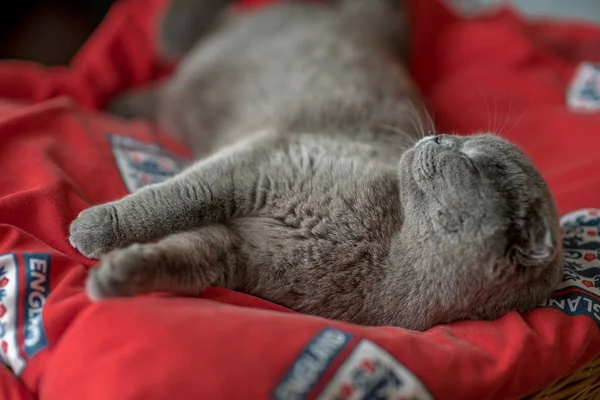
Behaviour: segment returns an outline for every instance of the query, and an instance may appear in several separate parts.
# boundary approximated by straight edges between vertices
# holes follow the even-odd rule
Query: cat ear
[[[553,237],[553,233],[547,220],[542,217],[541,221],[534,222],[530,221],[528,229],[524,229],[511,249],[511,256],[517,265],[526,266],[532,266],[541,265],[548,262],[555,253],[555,241]]]

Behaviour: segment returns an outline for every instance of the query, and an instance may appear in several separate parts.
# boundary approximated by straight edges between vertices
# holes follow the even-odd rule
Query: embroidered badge
[[[362,339],[318,398],[320,400],[373,400],[386,399],[409,400],[430,400],[434,399],[419,379],[386,351],[369,340]]]
[[[131,193],[147,185],[161,182],[175,175],[183,170],[186,166],[187,162],[183,159],[172,154],[156,145],[142,143],[131,138],[109,135],[113,154],[127,190]]]
[[[43,323],[42,314],[43,308],[50,293],[50,280],[49,282],[51,262],[49,254],[33,253],[25,253],[23,256],[25,271],[25,279],[26,283],[25,290],[24,319],[24,339],[23,348],[24,352],[28,358],[32,358],[37,352],[48,346],[48,343]]]
[[[563,231],[564,260],[565,266],[563,282],[559,286],[552,298],[541,305],[545,307],[560,309],[569,315],[589,315],[600,327],[600,210],[594,209],[576,211],[566,215],[561,220]]]
[[[4,365],[17,375],[19,375],[25,367],[25,362],[20,354],[17,333],[19,310],[18,304],[19,296],[19,285],[18,278],[19,272],[17,260],[15,254],[5,254],[0,256],[0,359]]]
[[[345,346],[351,338],[351,335],[335,329],[327,328],[322,331],[311,341],[297,358],[284,377],[275,389],[272,397],[277,400],[298,400],[305,399],[318,381],[327,368]]]
[[[582,63],[576,71],[567,92],[567,105],[571,111],[578,112],[596,112],[600,110],[600,64],[586,63]]]

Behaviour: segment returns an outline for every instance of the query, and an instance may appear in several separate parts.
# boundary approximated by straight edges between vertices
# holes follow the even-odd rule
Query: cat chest
[[[389,253],[390,243],[396,229],[394,217],[380,219],[378,215],[364,213],[360,210],[345,208],[325,210],[319,207],[313,208],[308,205],[301,205],[284,213],[243,219],[235,223],[247,260],[253,264],[280,266],[308,271],[337,270],[341,271],[359,267],[375,267],[385,262]]]

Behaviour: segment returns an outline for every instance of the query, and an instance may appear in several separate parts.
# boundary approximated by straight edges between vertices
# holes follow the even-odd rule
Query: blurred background
[[[115,0],[19,0],[11,3],[10,7],[5,7],[0,15],[0,58],[22,59],[34,61],[47,65],[66,65],[73,55],[97,26]]]
[[[47,65],[67,65],[73,55],[98,25],[110,7],[116,0],[19,0],[4,8],[0,16],[0,59],[22,59],[34,61]],[[443,0],[447,5],[460,13],[473,15],[491,10],[504,3],[510,3],[525,14],[537,17],[555,17],[600,22],[600,0]]]

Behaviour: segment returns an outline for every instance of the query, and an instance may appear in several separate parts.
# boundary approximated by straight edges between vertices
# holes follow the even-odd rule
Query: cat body
[[[357,1],[312,3],[304,1],[290,1],[243,14],[225,13],[218,24],[184,55],[173,78],[144,92],[122,97],[109,106],[118,114],[143,115],[158,121],[189,144],[197,157],[203,157],[254,134],[258,129],[275,129],[281,134],[287,132],[319,132],[325,128],[341,130],[346,136],[355,133],[365,134],[364,125],[372,125],[399,127],[416,135],[412,120],[405,115],[416,111],[413,104],[418,102],[417,94],[397,55],[406,52],[406,36],[401,3],[393,0],[375,0],[366,7]],[[176,44],[192,42],[187,36],[194,38],[206,30],[195,27],[183,16],[206,15],[224,8],[231,1],[223,0],[196,1],[192,0],[175,0],[163,20],[161,40],[164,54],[178,54]],[[399,137],[391,128],[374,138],[365,138],[372,144],[394,144],[407,139]],[[139,101],[143,96],[150,97],[155,101]],[[140,105],[151,106],[146,110],[140,110]]]
[[[461,319],[491,319],[512,310],[527,311],[545,299],[563,276],[556,209],[544,180],[524,154],[509,143],[491,134],[462,137],[446,135],[425,136],[423,115],[414,107],[419,98],[396,56],[404,46],[403,26],[399,21],[402,11],[395,0],[348,0],[326,4],[284,3],[247,14],[225,14],[226,1],[195,2],[175,0],[163,19],[161,40],[166,54],[186,53],[175,76],[165,84],[120,98],[110,106],[118,114],[154,117],[190,144],[200,161],[170,180],[140,190],[120,200],[83,211],[70,227],[70,241],[82,254],[102,260],[89,276],[86,289],[93,299],[166,291],[195,295],[212,285],[243,291],[305,313],[362,324],[391,325],[420,330]],[[212,20],[207,10],[224,18],[210,30],[196,19],[191,24],[184,16]]]

